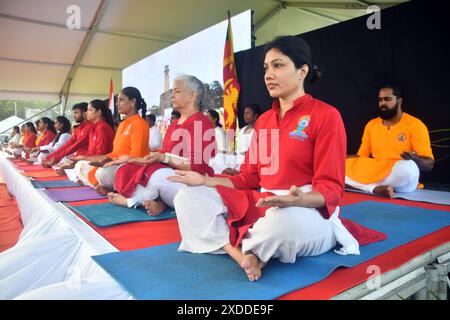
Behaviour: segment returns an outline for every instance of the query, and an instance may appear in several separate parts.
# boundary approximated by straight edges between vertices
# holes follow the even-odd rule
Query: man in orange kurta
[[[434,162],[428,130],[424,123],[420,120],[402,111],[402,104],[403,100],[400,88],[394,85],[386,85],[379,90],[379,117],[371,120],[365,127],[360,148],[356,156],[349,156],[346,162],[346,184],[354,188],[392,198],[395,192],[410,192],[415,190],[419,180],[420,170],[429,171],[433,168]]]

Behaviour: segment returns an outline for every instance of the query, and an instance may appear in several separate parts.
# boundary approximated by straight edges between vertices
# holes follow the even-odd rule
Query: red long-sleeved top
[[[240,175],[229,177],[236,189],[256,189],[260,186],[266,189],[288,189],[293,185],[300,186],[308,184],[312,184],[313,191],[321,193],[325,199],[326,205],[326,211],[320,212],[327,217],[333,213],[343,195],[345,176],[346,142],[346,133],[340,113],[333,107],[307,94],[294,101],[293,108],[286,112],[283,119],[279,118],[279,104],[278,100],[273,103],[272,108],[260,116],[255,125],[255,135],[240,171]],[[256,158],[256,163],[250,164],[251,157]],[[272,146],[278,146],[278,151]],[[266,153],[263,147],[267,147]],[[271,166],[275,170],[270,170]]]
[[[47,159],[54,159],[57,163],[64,157],[76,153],[76,155],[85,155],[88,150],[89,140],[89,136],[93,127],[92,123],[86,120],[84,120],[77,128],[74,133],[68,141],[60,148],[47,156]]]
[[[91,132],[89,136],[88,150],[86,156],[94,156],[103,155],[107,154],[111,152],[113,147],[114,131],[106,121],[102,120],[93,125]]]
[[[38,137],[39,143],[37,140],[36,143],[36,147],[39,147],[47,145],[51,143],[54,139],[56,135],[54,132],[48,130],[47,129],[40,140]]]
[[[345,129],[339,112],[333,107],[307,94],[293,101],[293,107],[287,111],[281,120],[279,116],[280,105],[278,100],[273,103],[272,108],[260,116],[255,125],[255,133],[238,175],[229,177],[235,189],[220,186],[216,188],[228,210],[227,223],[230,228],[230,242],[234,247],[239,244],[247,231],[257,220],[265,215],[266,208],[256,207],[255,205],[259,198],[272,195],[268,192],[258,192],[259,186],[270,190],[281,189],[288,190],[292,185],[301,186],[312,183],[312,190],[322,194],[325,200],[325,207],[318,210],[327,219],[334,212],[343,195],[345,175],[346,141]]]
[[[185,120],[182,124],[178,124],[178,120],[174,121],[167,130],[160,153],[164,153],[168,152],[183,157],[188,158],[192,170],[204,174],[214,175],[214,171],[208,164],[211,157],[215,156],[216,144],[215,146],[214,128],[210,120],[201,112],[197,112]],[[160,163],[153,163],[155,164],[145,166],[132,164],[127,164],[120,167],[116,172],[114,189],[123,195],[129,197],[133,194],[138,184],[146,186],[153,172],[161,168],[168,166]]]

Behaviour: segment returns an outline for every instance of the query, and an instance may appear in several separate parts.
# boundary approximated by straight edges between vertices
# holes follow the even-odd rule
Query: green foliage
[[[221,85],[218,81],[214,81],[210,84],[205,84],[205,94],[204,103],[205,109],[213,108],[214,109],[218,109],[223,107],[223,93],[224,93],[223,89]]]
[[[26,116],[27,109],[34,109],[36,113],[41,111],[55,104],[57,102],[49,101],[28,101],[0,100],[0,121],[15,115],[15,106],[16,104],[17,116],[25,120]],[[59,115],[60,115],[61,109],[58,105],[56,107],[39,116],[48,116],[54,118]]]

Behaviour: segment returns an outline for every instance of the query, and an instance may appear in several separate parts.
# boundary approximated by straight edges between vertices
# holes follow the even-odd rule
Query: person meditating
[[[49,154],[57,150],[65,144],[70,139],[70,135],[71,123],[66,117],[62,116],[57,116],[54,122],[54,127],[57,133],[53,141],[46,145],[41,145],[38,149],[37,147],[38,155],[36,161],[34,164],[37,165],[41,164]]]
[[[47,167],[56,166],[60,167],[59,173],[64,175],[63,169],[73,168],[74,163],[66,158],[71,155],[75,156],[79,155],[83,155],[87,153],[90,133],[92,129],[92,123],[86,120],[86,113],[88,104],[85,102],[75,104],[72,109],[75,122],[79,124],[75,131],[67,142],[57,150],[49,154],[42,162],[42,166]]]
[[[353,188],[380,195],[389,198],[393,198],[394,192],[411,192],[416,190],[419,181],[420,171],[431,171],[434,165],[434,158],[432,152],[428,130],[422,121],[402,111],[403,99],[401,89],[395,85],[387,85],[380,88],[378,96],[378,107],[379,117],[373,119],[367,123],[357,155],[348,157],[346,161],[346,174],[345,183]]]
[[[182,75],[175,79],[172,91],[172,104],[179,113],[181,117],[172,121],[165,135],[162,149],[157,152],[152,152],[144,158],[131,159],[129,164],[121,166],[116,173],[116,181],[113,188],[118,192],[112,192],[108,194],[110,201],[115,204],[128,207],[139,205],[144,205],[149,215],[155,216],[161,214],[168,206],[173,208],[173,199],[182,184],[167,181],[167,177],[174,175],[174,169],[191,170],[204,174],[213,175],[213,170],[208,165],[210,157],[215,155],[214,125],[201,111],[205,92],[202,82],[194,76],[188,75]]]
[[[142,157],[148,154],[149,128],[147,121],[138,114],[140,109],[144,118],[146,111],[146,104],[138,89],[131,87],[126,87],[121,90],[118,96],[117,103],[118,112],[125,117],[119,125],[115,134],[112,152],[93,157],[89,157],[89,161],[83,160],[79,161],[76,173],[82,182],[87,185],[94,187],[100,193],[105,195],[113,189],[116,171],[120,165],[127,163],[130,158],[137,157]]]
[[[89,139],[88,150],[85,155],[71,156],[69,158],[74,164],[75,173],[82,183],[89,184],[88,179],[83,180],[87,176],[88,171],[83,174],[81,173],[83,169],[83,164],[82,160],[93,161],[97,159],[97,157],[111,152],[112,151],[114,135],[114,123],[111,112],[108,106],[103,100],[95,99],[89,103],[86,114],[86,119],[93,124],[93,125]]]
[[[343,195],[345,174],[346,138],[343,122],[337,109],[305,93],[304,82],[309,78],[312,83],[320,78],[318,69],[311,61],[311,51],[306,42],[294,36],[284,36],[276,39],[266,46],[264,58],[264,79],[268,92],[274,100],[271,108],[259,117],[255,125],[255,135],[238,175],[225,177],[213,177],[190,171],[177,170],[169,180],[189,185],[180,189],[175,197],[174,202],[182,240],[178,250],[196,253],[228,253],[245,272],[250,281],[258,280],[262,274],[262,269],[272,257],[286,263],[292,263],[300,256],[314,256],[322,254],[335,247],[337,241],[343,246],[340,252],[344,254],[359,254],[359,243],[346,227],[353,223],[339,219],[339,203]],[[298,124],[303,123],[302,131],[298,132]],[[383,234],[377,234],[382,240]]]
[[[224,154],[218,153],[215,158],[211,159],[210,164],[216,174],[220,174],[235,175],[239,173],[239,169],[245,158],[245,154],[249,147],[253,136],[255,123],[261,112],[259,106],[254,104],[249,104],[244,109],[244,120],[247,125],[240,129],[238,134],[235,154]]]

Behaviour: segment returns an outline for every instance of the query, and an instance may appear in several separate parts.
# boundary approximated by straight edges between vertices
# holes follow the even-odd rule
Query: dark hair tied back
[[[321,73],[317,65],[312,63],[312,55],[311,50],[309,46],[306,41],[301,38],[294,36],[281,36],[276,38],[272,41],[265,45],[264,56],[272,49],[276,49],[291,59],[297,69],[301,69],[302,65],[307,64],[309,68],[309,71],[307,77],[310,83],[314,83],[318,82],[321,76]]]

